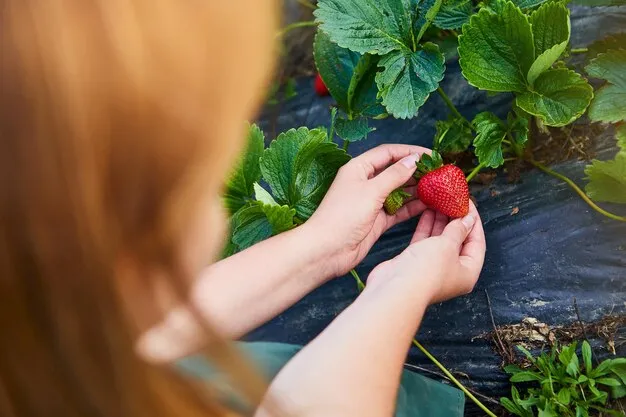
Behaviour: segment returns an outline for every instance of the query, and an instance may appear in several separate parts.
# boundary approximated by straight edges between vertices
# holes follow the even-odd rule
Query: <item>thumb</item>
[[[442,233],[442,236],[446,237],[456,243],[460,247],[466,239],[469,234],[473,228],[476,221],[474,214],[470,214],[460,219],[456,219],[452,221],[447,225]]]
[[[415,154],[404,157],[383,171],[374,178],[371,181],[380,196],[386,198],[389,193],[405,184],[412,176],[416,169],[416,162],[419,158],[419,154]]]

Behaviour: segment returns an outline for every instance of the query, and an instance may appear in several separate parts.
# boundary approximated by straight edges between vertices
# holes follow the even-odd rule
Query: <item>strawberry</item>
[[[394,215],[404,204],[407,199],[411,197],[411,194],[407,193],[400,188],[393,191],[384,201],[383,206],[388,215]]]
[[[329,91],[321,77],[319,73],[318,73],[315,78],[314,83],[314,87],[315,91],[318,96],[327,96],[329,95]]]
[[[452,218],[464,217],[469,211],[469,188],[464,174],[462,170],[454,165],[450,164],[444,165],[440,155],[434,151],[432,156],[424,154],[421,159],[417,164],[418,168],[416,174],[419,178],[417,190],[417,196],[426,206]]]

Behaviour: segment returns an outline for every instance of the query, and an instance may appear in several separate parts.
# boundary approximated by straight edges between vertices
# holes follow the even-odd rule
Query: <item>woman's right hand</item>
[[[470,211],[467,217],[450,221],[447,217],[431,210],[426,210],[421,217],[410,245],[398,256],[377,266],[368,277],[367,288],[373,290],[395,280],[404,280],[403,285],[421,292],[426,292],[430,304],[447,300],[471,292],[478,280],[485,256],[486,244],[483,227],[476,207],[470,201]]]

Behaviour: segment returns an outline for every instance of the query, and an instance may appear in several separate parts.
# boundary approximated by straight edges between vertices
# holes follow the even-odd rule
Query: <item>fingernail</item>
[[[414,154],[403,158],[400,162],[405,166],[410,169],[412,168],[416,168],[416,161],[418,160],[419,156],[418,154]]]
[[[475,222],[475,218],[473,215],[469,214],[467,216],[463,217],[461,221],[466,227],[467,229],[471,229]]]

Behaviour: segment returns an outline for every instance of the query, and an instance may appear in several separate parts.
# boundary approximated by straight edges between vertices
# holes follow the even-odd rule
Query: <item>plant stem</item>
[[[462,119],[473,131],[474,129],[471,123],[463,116],[461,114],[441,87],[438,87],[437,91],[440,96],[444,101],[447,107],[448,107],[455,117]]]
[[[312,10],[316,10],[316,6],[312,3],[307,0],[297,0],[298,3],[303,6]]]
[[[348,149],[350,142],[346,140],[344,140],[342,149],[347,152],[348,150]]]
[[[588,52],[588,48],[572,48],[570,51],[570,53],[575,54],[579,54],[586,53]]]
[[[478,172],[486,166],[486,162],[482,162],[472,170],[468,176],[466,177],[466,181],[469,183],[478,173]]]
[[[284,36],[292,30],[299,28],[306,27],[312,27],[317,26],[317,22],[316,22],[312,20],[310,21],[301,21],[292,23],[286,26],[279,31],[277,36],[279,37],[283,37]]]
[[[360,278],[358,274],[355,269],[351,269],[353,270],[350,270],[351,275],[353,276],[357,284],[358,290],[360,293],[365,288],[365,284],[363,282]]]
[[[415,339],[411,342],[429,359],[443,372],[446,377],[450,379],[458,388],[462,390],[465,394],[469,398],[490,417],[496,417],[496,415],[492,412],[483,404],[452,375],[428,350]]]
[[[450,371],[449,371],[423,346],[414,338],[411,342],[441,370],[448,379],[452,382],[462,391],[480,408],[490,417],[498,417],[493,413],[465,387],[464,387],[462,383],[455,378]],[[353,268],[350,272],[355,279],[360,293],[365,287],[365,285],[360,278],[357,272]]]
[[[592,208],[599,213],[611,219],[619,221],[626,222],[626,216],[619,216],[615,214],[609,212],[601,208],[590,199],[581,188],[576,185],[572,180],[567,177],[552,170],[538,162],[531,159],[528,159],[527,161],[542,171],[546,173],[567,183],[570,187],[574,189],[579,196]]]

